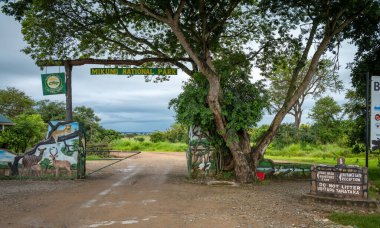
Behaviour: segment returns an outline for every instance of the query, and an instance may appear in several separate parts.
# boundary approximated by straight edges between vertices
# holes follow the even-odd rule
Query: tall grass
[[[179,143],[161,142],[154,143],[149,141],[139,142],[135,140],[131,139],[127,139],[123,138],[125,139],[121,139],[113,141],[110,145],[112,149],[117,150],[138,151],[152,151],[173,152],[184,152],[188,148],[187,144],[183,143]]]
[[[279,156],[300,157],[305,156],[312,157],[331,158],[335,158],[341,156],[347,157],[351,157],[356,156],[350,152],[350,148],[342,147],[336,144],[317,145],[307,144],[291,144],[281,148],[269,147],[265,154],[271,156]]]

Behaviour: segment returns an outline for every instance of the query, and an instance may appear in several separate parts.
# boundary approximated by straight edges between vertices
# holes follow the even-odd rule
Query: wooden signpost
[[[320,165],[312,166],[311,170],[312,174],[311,185],[311,190],[310,194],[329,197],[338,198],[345,198],[368,199],[368,168],[364,167],[350,166],[346,166],[344,163],[344,158],[338,158],[338,166],[330,166]]]

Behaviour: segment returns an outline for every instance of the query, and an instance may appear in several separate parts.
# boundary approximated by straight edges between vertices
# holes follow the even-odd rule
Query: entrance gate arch
[[[73,122],[72,99],[72,70],[73,66],[80,66],[89,64],[94,65],[118,65],[125,66],[127,65],[140,66],[145,63],[152,62],[170,62],[170,59],[160,58],[147,58],[140,60],[118,60],[98,59],[86,58],[88,59],[64,60],[41,60],[36,62],[39,67],[56,66],[64,66],[65,70],[66,92],[65,94],[66,98],[66,122]],[[154,70],[141,72],[137,71],[125,72],[122,70],[127,68],[112,68],[118,71],[112,70],[104,70],[104,68],[95,68],[95,72],[91,71],[91,74],[105,74],[138,75],[177,75],[177,68],[143,68],[146,69],[152,69]],[[85,177],[101,170],[138,154],[142,152],[130,152],[133,154],[119,159],[115,159],[116,161],[103,167],[97,169],[86,174],[85,162],[86,164],[86,147],[83,143],[83,150],[78,159],[78,173],[77,177],[80,179],[86,178]]]

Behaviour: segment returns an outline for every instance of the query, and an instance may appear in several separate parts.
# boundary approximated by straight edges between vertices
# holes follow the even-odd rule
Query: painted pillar
[[[72,65],[67,61],[65,61],[64,64],[65,68],[66,84],[66,121],[71,121],[73,120],[72,109]]]

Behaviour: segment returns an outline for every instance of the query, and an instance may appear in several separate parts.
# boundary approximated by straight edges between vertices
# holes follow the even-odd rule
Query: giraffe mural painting
[[[71,176],[76,172],[77,174],[77,178],[85,178],[85,144],[84,137],[82,137],[81,129],[79,123],[75,122],[55,121],[51,121],[49,124],[48,131],[45,139],[38,143],[31,149],[23,154],[14,158],[13,164],[10,164],[12,176],[18,174],[25,175],[35,175],[37,171],[38,176],[45,174],[50,174],[54,172],[56,176],[64,175]],[[19,174],[18,170],[19,163],[21,164],[22,170]]]

